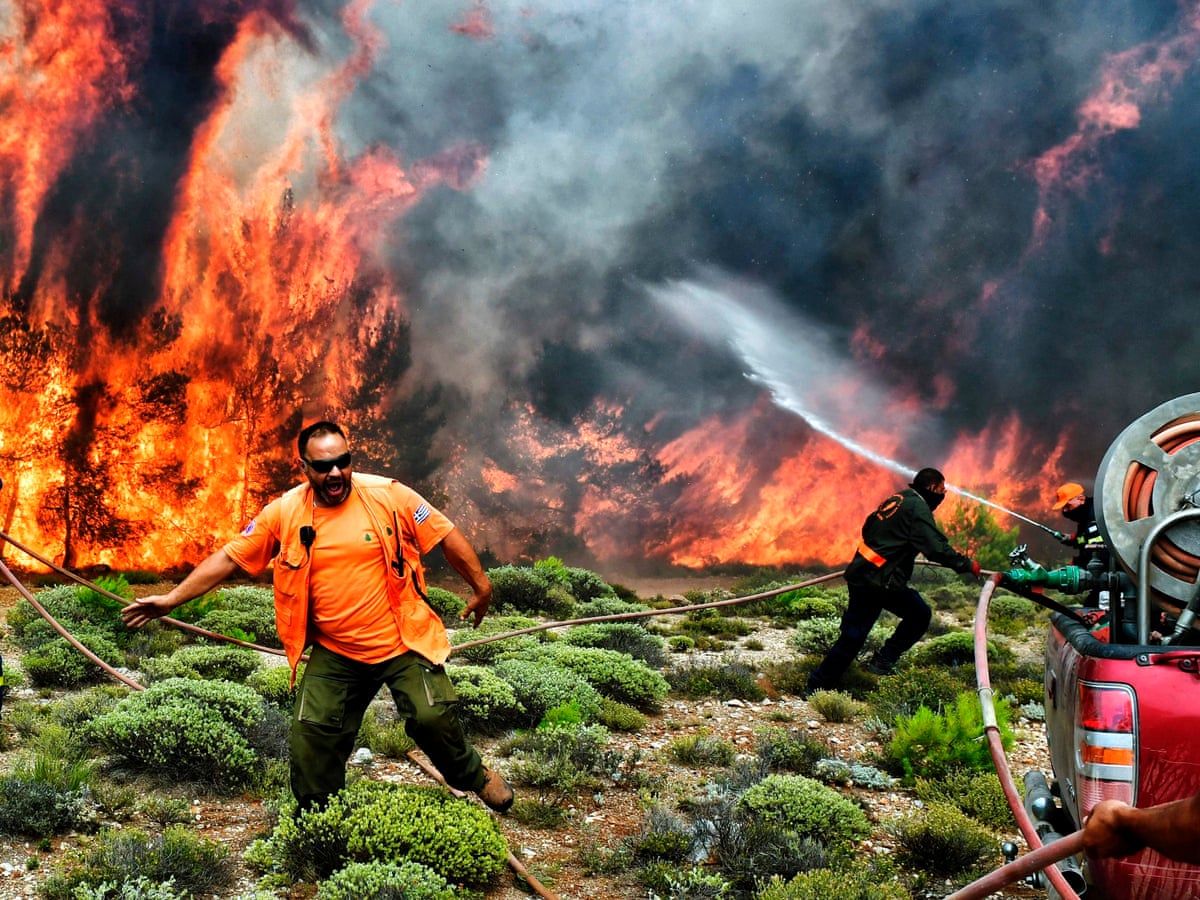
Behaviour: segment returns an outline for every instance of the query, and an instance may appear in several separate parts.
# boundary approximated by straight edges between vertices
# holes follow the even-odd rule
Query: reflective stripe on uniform
[[[886,564],[887,560],[871,548],[864,542],[860,541],[857,551],[862,557],[877,567],[881,567]]]

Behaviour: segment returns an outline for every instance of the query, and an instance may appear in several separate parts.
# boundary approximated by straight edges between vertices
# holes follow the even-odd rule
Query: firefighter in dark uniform
[[[1077,552],[1071,564],[1084,569],[1093,557],[1097,557],[1108,570],[1109,554],[1096,520],[1093,497],[1087,496],[1083,485],[1073,482],[1067,482],[1057,488],[1056,501],[1052,507],[1075,525],[1075,534],[1062,540],[1063,544]]]
[[[937,469],[924,468],[917,472],[909,487],[887,498],[864,522],[861,542],[843,577],[849,587],[849,602],[841,622],[841,635],[810,676],[803,695],[835,687],[863,647],[870,631],[885,608],[902,619],[891,636],[865,667],[876,675],[890,675],[900,656],[924,636],[933,612],[919,593],[908,585],[918,553],[959,573],[980,576],[979,564],[953,549],[931,515],[945,497],[945,479]]]

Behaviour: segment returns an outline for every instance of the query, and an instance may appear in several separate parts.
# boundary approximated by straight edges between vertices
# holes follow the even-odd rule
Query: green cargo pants
[[[476,791],[484,784],[484,769],[478,752],[468,743],[455,707],[457,697],[444,670],[411,651],[381,663],[369,664],[354,661],[317,644],[313,646],[301,681],[293,713],[290,732],[291,789],[301,809],[320,805],[345,786],[346,766],[366,710],[382,685],[387,684],[407,733],[453,788]]]

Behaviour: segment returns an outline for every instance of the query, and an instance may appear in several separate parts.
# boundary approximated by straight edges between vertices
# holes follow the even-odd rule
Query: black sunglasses
[[[343,471],[351,465],[351,452],[346,453],[333,459],[315,460],[311,460],[303,459],[304,463],[314,471],[323,474],[328,473],[335,467]]]

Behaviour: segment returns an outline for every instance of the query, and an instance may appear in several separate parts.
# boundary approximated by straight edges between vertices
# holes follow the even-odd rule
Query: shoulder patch
[[[256,520],[252,519],[246,525],[241,532],[242,536],[247,536],[251,534],[255,531],[256,527]]]
[[[414,513],[414,520],[416,524],[421,524],[431,513],[431,509],[427,503],[422,503],[416,510]]]

